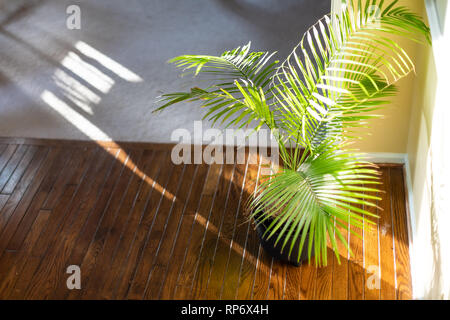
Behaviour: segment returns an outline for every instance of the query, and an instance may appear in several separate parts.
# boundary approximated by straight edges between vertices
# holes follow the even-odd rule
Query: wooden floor
[[[281,264],[267,256],[258,243],[255,231],[243,215],[243,206],[247,197],[254,192],[255,186],[252,182],[259,174],[258,156],[250,154],[251,163],[232,165],[172,165],[169,148],[142,144],[125,145],[46,141],[23,139],[0,139],[0,299],[411,299],[411,288],[403,168],[396,166],[382,166],[384,195],[379,204],[384,210],[374,211],[381,216],[376,232],[365,231],[362,239],[348,235],[355,256],[350,259],[342,247],[340,266],[330,251],[328,267],[320,268],[305,264],[298,268]],[[66,285],[69,265],[81,266],[81,290],[69,290]],[[378,286],[376,276],[382,275]]]

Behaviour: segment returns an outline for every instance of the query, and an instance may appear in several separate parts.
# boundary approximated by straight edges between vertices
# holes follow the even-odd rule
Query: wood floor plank
[[[47,210],[41,210],[38,214],[31,228],[30,232],[28,232],[23,244],[21,251],[13,251],[18,253],[15,262],[12,266],[10,265],[2,259],[0,262],[0,270],[7,267],[7,271],[4,276],[0,277],[1,281],[0,284],[0,299],[6,299],[9,295],[10,290],[14,288],[16,282],[22,275],[22,271],[25,264],[27,256],[31,254],[31,250],[34,244],[44,228],[47,222],[51,212]]]
[[[186,169],[184,165],[176,165],[172,170],[170,180],[166,182],[165,187],[160,196],[157,211],[151,210],[147,211],[150,213],[143,226],[141,234],[137,248],[142,248],[142,254],[137,254],[138,250],[134,250],[135,254],[132,255],[133,259],[128,264],[128,270],[126,280],[131,281],[131,276],[135,283],[142,281],[144,289],[143,294],[140,298],[149,299],[156,299],[159,292],[159,288],[160,282],[154,280],[153,273],[157,263],[156,259],[159,254],[164,236],[166,232],[168,221],[171,218],[173,207],[182,184],[182,180]],[[124,285],[121,294],[127,296],[129,285],[126,289]],[[139,270],[133,266],[133,262],[141,268]]]
[[[83,197],[76,207],[69,213],[65,222],[55,238],[46,254],[46,258],[41,260],[40,264],[31,281],[25,297],[29,299],[38,298],[50,298],[54,290],[66,275],[65,271],[68,266],[65,263],[75,243],[74,242],[79,231],[84,224],[91,210],[94,206],[110,171],[114,159],[104,150],[99,158],[95,171],[88,175],[90,186],[85,189],[81,193]]]
[[[259,245],[257,259],[254,278],[251,298],[258,300],[267,299],[269,292],[269,288],[271,280],[272,269],[274,260],[262,247],[260,243]],[[299,278],[294,285],[290,281],[294,278],[300,275],[298,274],[300,273],[295,272],[288,274],[289,279],[285,278],[285,287],[288,286],[288,294],[283,296],[283,300],[285,297],[289,300],[297,300],[299,297],[299,293],[300,289],[299,284]],[[266,162],[263,156],[263,163],[270,164],[271,169],[278,172],[281,166],[275,164],[271,162]]]
[[[201,199],[196,213],[193,222],[189,238],[185,257],[182,264],[175,289],[175,296],[186,299],[191,299],[191,290],[195,275],[196,267],[203,248],[205,236],[204,236],[207,231],[208,224],[216,198],[217,189],[220,184],[220,179],[223,167],[223,165],[217,164],[212,164],[210,168],[206,182],[202,191]]]
[[[243,189],[244,177],[246,173],[246,163],[242,164],[235,163],[232,178],[228,187],[227,200],[223,208],[225,216],[223,218],[220,228],[220,233],[217,239],[217,246],[210,270],[210,274],[205,294],[205,297],[209,299],[220,299],[221,297],[225,274],[230,255],[237,254],[237,252],[231,250],[237,247],[233,245],[233,239],[238,211],[239,202]],[[222,207],[218,203],[217,206]]]
[[[236,299],[243,300],[247,300],[251,298],[253,292],[255,272],[258,261],[257,260],[260,244],[260,242],[254,227],[253,221],[249,220],[245,205],[251,197],[255,196],[261,175],[261,166],[263,158],[255,150],[250,150],[249,161],[249,170],[248,174],[249,180],[244,191],[244,196],[241,210],[242,216],[247,222],[245,223],[246,229],[246,240],[244,244],[245,253],[241,260],[241,267],[236,295]],[[283,289],[277,286],[276,289],[280,289],[282,297]]]
[[[73,177],[77,168],[84,168],[83,163],[89,159],[88,155],[90,154],[92,149],[82,148],[71,148],[67,150],[66,156],[57,165],[53,167],[41,189],[41,191],[47,193],[45,200],[41,205],[41,208],[45,210],[50,210],[54,209],[64,191],[67,184],[74,183],[68,179],[73,179]]]
[[[316,287],[317,281],[317,269],[315,265],[315,261],[313,257],[310,262],[306,261],[302,263],[301,269],[300,292],[300,300],[314,300],[315,296]]]
[[[2,211],[9,198],[9,195],[4,195],[0,194],[0,212]]]
[[[8,144],[6,148],[2,153],[0,156],[0,172],[1,174],[3,170],[11,158],[15,153],[17,148],[18,148],[18,145],[14,144]]]
[[[252,299],[258,300],[262,300],[267,299],[269,291],[269,287],[271,274],[271,270],[274,262],[274,260],[269,254],[265,252],[263,248],[260,245],[259,249],[257,261],[257,267],[255,271],[254,282],[252,292]],[[299,294],[299,282],[297,282],[298,287],[294,289],[297,292],[293,294],[298,300]]]
[[[29,254],[24,257],[23,262],[22,270],[18,271],[18,276],[15,281],[11,286],[12,290],[8,291],[10,292],[5,295],[10,299],[24,299],[24,295],[33,276],[35,271],[38,267],[41,260],[44,254],[39,255],[39,251],[45,252],[45,250],[40,247],[36,244],[48,228],[49,225],[51,227],[50,220],[45,227],[43,232],[41,232],[38,238],[35,242],[30,251]],[[71,194],[68,198],[62,198],[65,200],[70,201]]]
[[[83,156],[88,160],[82,162],[78,167],[73,167],[68,170],[69,179],[65,182],[64,191],[58,200],[58,201],[52,208],[52,214],[49,220],[48,227],[39,238],[33,250],[33,255],[38,256],[43,256],[46,251],[55,241],[55,236],[63,226],[68,224],[67,220],[71,212],[73,212],[79,204],[78,200],[82,199],[83,195],[86,190],[82,190],[89,186],[87,178],[84,184],[74,184],[76,175],[78,175],[80,171],[87,175],[93,175],[96,165],[93,161],[98,155],[98,150],[92,149]]]
[[[86,198],[82,200],[80,205],[76,211],[73,211],[73,215],[69,215],[67,220],[68,224],[63,225],[58,235],[59,241],[50,246],[46,254],[46,259],[42,260],[31,282],[30,290],[26,294],[31,298],[37,296],[45,297],[45,299],[52,299],[55,292],[61,285],[65,285],[67,267],[75,264],[69,261],[72,252],[78,245],[77,241],[80,234],[97,206],[97,203],[101,200],[105,186],[107,186],[109,178],[117,162],[115,157],[118,153],[117,149],[115,150],[104,150],[99,160],[100,166],[92,176],[89,176],[92,180],[90,192],[86,194]]]
[[[61,151],[51,167],[47,172],[47,174],[38,189],[31,203],[24,214],[22,214],[23,217],[16,229],[14,234],[9,241],[7,248],[10,250],[19,250],[23,241],[35,219],[39,213],[45,200],[53,190],[53,184],[58,183],[57,187],[64,187],[64,181],[55,181],[70,158],[71,159],[75,159],[78,157],[72,157],[73,153],[72,149],[62,150]],[[65,171],[70,172],[70,169]]]
[[[348,300],[348,263],[350,255],[347,249],[342,241],[338,241],[337,244],[339,256],[339,261],[336,256],[337,255],[333,255],[333,278],[331,294],[331,298],[334,300]],[[346,229],[339,225],[338,226],[335,221],[336,231],[339,231],[344,239],[348,242],[350,241],[349,235]],[[348,225],[348,222],[340,221],[345,224]]]
[[[269,285],[268,292],[268,300],[282,300],[284,299],[286,280],[286,272],[288,267],[286,263],[274,260],[272,265]]]
[[[321,267],[317,269],[317,275],[315,296],[315,300],[331,300],[332,298],[333,273],[334,262],[334,253],[329,244],[327,252],[327,261],[328,265]]]
[[[99,293],[104,298],[109,299],[113,299],[117,285],[121,283],[123,273],[130,257],[130,251],[139,252],[139,245],[136,241],[136,246],[133,251],[133,245],[136,239],[137,230],[143,226],[142,222],[148,223],[147,217],[150,212],[156,213],[157,209],[156,203],[163,197],[163,194],[168,178],[169,180],[173,170],[172,166],[163,167],[161,164],[167,161],[167,153],[163,152],[144,152],[143,159],[143,163],[140,169],[144,173],[143,180],[141,187],[131,208],[121,232],[119,241],[114,249],[110,262],[112,271],[106,278]],[[131,260],[136,259],[136,257],[131,257]],[[128,279],[124,285],[128,285]],[[151,221],[154,216],[150,216]],[[148,211],[145,209],[152,208]]]
[[[244,164],[216,165],[175,165],[170,162],[170,149],[146,144],[133,145],[131,149],[120,149],[117,144],[99,146],[94,143],[38,142],[17,139],[0,143],[0,202],[0,299],[292,299],[412,299],[407,212],[403,170],[401,166],[381,165],[382,200],[377,203],[383,210],[367,207],[368,211],[381,215],[373,234],[364,221],[363,241],[337,227],[349,240],[355,256],[348,259],[348,251],[339,243],[340,266],[330,249],[327,254],[329,265],[324,268],[316,268],[314,259],[298,268],[276,261],[266,254],[260,245],[255,231],[245,215],[244,204],[255,189],[259,165],[252,157],[259,157],[246,150]],[[68,264],[80,265],[82,274],[82,290],[68,290],[66,286]],[[378,265],[381,274],[380,289],[370,287]]]
[[[14,171],[11,175],[8,180],[4,185],[2,190],[1,191],[2,194],[11,194],[14,190],[17,184],[20,180],[25,171],[33,158],[35,153],[36,152],[38,148],[35,146],[30,146],[27,150],[26,152],[17,165]],[[0,184],[0,189],[2,186],[0,182]]]
[[[17,280],[12,291],[10,291],[9,297],[13,299],[23,299],[32,278],[41,261],[54,239],[54,235],[56,234],[67,217],[67,213],[71,211],[73,206],[76,206],[78,199],[77,198],[79,187],[86,187],[86,184],[81,184],[82,178],[88,174],[92,174],[95,169],[96,162],[92,161],[97,157],[99,149],[94,148],[90,148],[85,156],[86,161],[82,162],[78,168],[73,168],[73,171],[69,170],[72,175],[69,180],[62,194],[53,210],[51,215],[45,228],[32,248],[30,254],[26,257],[23,269],[20,276]],[[88,170],[91,166],[95,168],[90,171]]]
[[[282,262],[275,260],[277,259],[272,259],[271,263],[270,274],[268,278],[269,285],[267,299],[272,300],[281,300],[285,299],[285,293],[286,289],[287,277],[286,273],[288,269],[294,269],[286,263]],[[279,170],[279,168],[276,169]]]
[[[364,280],[365,276],[364,263],[364,234],[362,230],[354,226],[350,226],[350,230],[359,235],[360,235],[360,238],[354,234],[350,232],[350,240],[349,244],[351,251],[353,254],[349,262],[348,279],[348,299],[353,300],[364,300],[364,287],[365,285]],[[362,205],[354,205],[357,207],[362,208]]]
[[[86,180],[90,178],[88,174],[91,174],[91,171],[86,171],[93,166],[99,160],[98,158],[105,150],[97,146],[92,147],[83,149],[85,155],[82,162],[78,167],[72,176],[67,184],[70,185],[80,186],[83,181],[88,181]]]
[[[183,262],[185,257],[189,239],[199,203],[202,197],[202,192],[208,178],[209,166],[203,164],[198,166],[197,174],[192,186],[191,195],[188,201],[180,228],[173,247],[173,251],[167,263],[168,265],[160,290],[159,297],[161,299],[175,299],[179,298],[175,294],[179,274],[183,266]],[[133,284],[137,284],[136,280]]]
[[[364,296],[365,300],[380,300],[380,286],[379,288],[380,274],[379,239],[379,219],[369,218],[371,221],[376,222],[375,226],[368,223],[366,218],[364,222],[364,254],[365,284],[364,289],[365,291]],[[365,206],[365,210],[366,210],[375,215],[379,215],[379,210],[375,207]],[[379,194],[375,192],[365,192],[370,196],[376,196]]]
[[[232,182],[232,177],[235,166],[233,165],[224,165],[219,183],[217,189],[215,202],[211,210],[210,218],[204,234],[203,245],[197,264],[190,296],[193,299],[211,299],[212,296],[207,295],[207,288],[215,258],[222,225],[226,213],[224,209],[227,206],[229,193]]]
[[[285,290],[283,298],[285,300],[299,300],[300,298],[300,292],[301,270],[301,266],[299,267],[291,266],[287,266],[285,284]]]
[[[25,155],[30,147],[26,145],[20,145],[15,151],[3,169],[0,174],[0,190],[4,190],[3,189],[10,178]]]
[[[26,209],[32,200],[36,191],[39,187],[43,179],[47,173],[60,150],[50,153],[48,149],[44,147],[39,147],[39,149],[36,153],[35,156],[20,180],[13,194],[8,199],[8,200],[0,214],[0,256],[7,246],[17,227],[26,211]]]
[[[114,190],[125,168],[124,165],[127,156],[123,150],[118,150],[111,170],[99,196],[94,206],[81,229],[75,236],[75,240],[73,242],[73,248],[68,259],[64,263],[62,260],[60,266],[63,266],[63,270],[61,270],[61,274],[63,274],[68,265],[75,265],[80,266],[87,251],[92,239],[93,239],[98,226],[101,222]],[[52,295],[52,299],[56,299],[59,297],[64,297],[71,292],[64,283],[62,280],[54,289]]]
[[[181,229],[187,205],[192,194],[193,184],[195,178],[197,174],[198,166],[192,165],[185,165],[183,176],[179,182],[180,185],[171,204],[164,229],[161,235],[155,255],[149,272],[143,272],[144,267],[146,260],[142,255],[132,278],[130,287],[126,295],[127,299],[138,299],[145,296],[149,299],[158,299],[165,280],[166,273],[169,266],[169,262],[174,251],[177,238]],[[150,234],[148,234],[147,243],[150,239]]]
[[[381,195],[382,201],[381,199],[379,206],[384,209],[379,212],[380,217],[379,222],[380,251],[381,259],[381,264],[380,268],[381,274],[381,300],[395,300],[396,296],[396,278],[394,266],[394,254],[393,235],[392,222],[391,199],[390,195],[392,191],[391,183],[389,173],[389,168],[382,167],[381,170],[382,174],[381,179],[382,184],[379,189],[383,191]]]
[[[128,189],[131,183],[134,172],[135,165],[133,161],[139,161],[143,152],[140,150],[124,150],[123,155],[119,155],[119,161],[123,160],[123,170],[112,195],[110,201],[104,211],[104,216],[98,226],[94,236],[80,265],[80,270],[83,270],[83,278],[88,284],[94,271],[94,268],[98,266],[98,262],[105,245],[107,237],[117,218],[118,210],[121,206],[123,202]],[[65,296],[68,299],[79,299],[84,291],[82,290],[72,290],[69,294]],[[126,155],[125,159],[122,158]]]
[[[247,160],[247,164],[244,183],[239,199],[237,199],[237,210],[234,228],[232,245],[223,284],[222,299],[243,299],[243,297],[250,298],[253,290],[253,282],[255,275],[259,245],[255,237],[255,233],[251,229],[251,224],[245,211],[246,209],[245,205],[249,197],[254,193],[259,172],[260,164],[258,155],[253,152],[249,152]]]
[[[407,222],[405,218],[407,214],[405,205],[406,199],[404,188],[403,168],[389,168],[392,186],[392,191],[391,195],[392,203],[393,225],[395,240],[395,259],[397,287],[396,298],[400,300],[408,300],[412,298],[411,276],[409,250],[409,243]]]
[[[216,238],[214,252],[208,267],[209,272],[206,285],[202,298],[205,299],[220,299],[221,290],[220,291],[228,255],[228,249],[231,243],[229,235],[230,233],[229,224],[226,224],[228,220],[233,221],[232,216],[228,214],[233,211],[228,210],[232,207],[231,201],[233,190],[235,190],[236,181],[242,176],[238,171],[236,163],[232,165],[231,177],[225,179],[229,180],[227,193],[225,202],[223,206],[223,211]]]
[[[171,165],[166,172],[162,172],[158,181],[161,185],[161,188],[153,189],[150,200],[146,206],[138,228],[136,228],[136,234],[133,244],[128,251],[127,257],[124,261],[121,268],[122,270],[115,291],[114,298],[126,298],[132,282],[143,282],[144,290],[141,300],[147,293],[149,286],[158,286],[159,283],[151,281],[152,273],[155,265],[155,261],[160,249],[162,239],[164,236],[168,220],[171,216],[174,203],[181,187],[185,171],[185,165]],[[170,162],[170,156],[168,152],[160,162],[164,163]],[[153,292],[148,299],[154,299]]]
[[[249,162],[249,155],[246,151],[244,163],[236,163],[236,178],[231,190],[229,198],[230,208],[228,209],[232,218],[224,223],[223,230],[223,237],[228,240],[230,244],[229,246],[224,246],[223,250],[219,252],[221,259],[215,258],[221,261],[225,257],[223,275],[213,279],[212,283],[220,284],[219,299],[233,299],[236,293],[240,270],[240,265],[242,257],[244,253],[243,235],[238,233],[238,226],[243,222],[241,214],[242,202],[245,201],[245,186],[250,180],[249,167],[251,168]]]
[[[15,269],[14,266],[20,263],[19,258],[19,251],[6,251],[2,256],[0,263],[0,300],[4,300],[8,299],[7,295],[9,294],[8,290],[10,286],[10,282],[14,280],[10,272]]]
[[[139,174],[144,166],[154,157],[153,153],[148,151],[143,151],[131,166],[128,174],[131,174],[131,180],[124,191],[124,196],[119,205],[114,219],[105,236],[102,250],[97,257],[87,284],[80,290],[80,294],[83,299],[94,299],[102,288],[109,275],[103,271],[103,266],[108,265],[110,267],[117,248],[120,244],[121,236],[123,229],[127,222],[130,213],[133,209],[137,200],[138,195],[145,183],[144,176]]]

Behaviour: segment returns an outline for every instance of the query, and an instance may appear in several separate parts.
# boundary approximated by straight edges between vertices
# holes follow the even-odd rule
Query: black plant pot
[[[298,255],[300,248],[300,244],[302,235],[300,232],[298,239],[293,248],[293,249],[291,254],[289,258],[290,243],[287,244],[282,252],[282,248],[285,236],[282,237],[275,247],[275,243],[278,237],[279,233],[275,233],[271,238],[267,240],[267,237],[269,234],[264,235],[268,227],[273,220],[272,219],[268,219],[263,222],[257,225],[256,229],[261,245],[268,254],[274,258],[278,260],[292,265],[298,267],[300,267],[303,261],[308,261],[308,250],[309,234],[307,234],[300,257],[300,261],[298,261]],[[255,217],[256,222],[258,222],[258,216]],[[314,252],[314,244],[312,250],[312,256]]]

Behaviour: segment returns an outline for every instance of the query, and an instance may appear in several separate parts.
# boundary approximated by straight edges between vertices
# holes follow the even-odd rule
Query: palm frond
[[[363,228],[363,214],[366,218],[365,223],[372,223],[367,217],[376,218],[374,214],[362,209],[361,206],[370,207],[377,206],[372,202],[381,198],[365,194],[369,192],[377,192],[376,185],[380,184],[379,179],[379,174],[374,165],[364,161],[361,155],[346,151],[340,151],[341,146],[322,146],[324,151],[318,156],[309,154],[297,170],[286,169],[263,182],[258,189],[257,196],[251,200],[249,207],[253,217],[257,217],[258,224],[268,220],[272,221],[267,229],[265,236],[268,240],[275,235],[277,243],[282,240],[282,250],[288,250],[290,256],[296,243],[300,241],[300,249],[309,233],[308,256],[311,260],[313,246],[317,265],[327,265],[326,250],[329,242],[339,260],[336,237],[350,250],[349,246],[338,227],[341,227],[350,232],[349,226]],[[300,251],[297,258],[301,257]]]
[[[209,109],[204,118],[215,123],[220,120],[228,126],[233,125],[244,126],[255,120],[260,120],[259,125],[272,123],[260,118],[261,114],[257,114],[248,106],[252,104],[244,101],[246,97],[245,93],[258,92],[265,104],[272,99],[268,86],[278,61],[270,61],[275,53],[263,52],[250,52],[251,42],[246,45],[226,52],[219,56],[197,55],[185,55],[174,58],[169,61],[189,74],[197,75],[201,74],[212,76],[209,80],[214,83],[204,89],[194,88],[189,92],[172,93],[162,95],[160,100],[163,104],[154,111],[160,111],[172,105],[182,102],[203,101],[202,107]]]
[[[294,138],[299,130],[304,132],[302,139],[304,146],[313,150],[325,137],[342,134],[345,128],[354,127],[361,123],[361,115],[374,110],[390,101],[386,99],[396,93],[394,84],[415,69],[409,56],[392,37],[394,33],[412,41],[429,41],[429,30],[419,17],[403,6],[395,6],[397,0],[386,6],[384,0],[371,0],[364,3],[358,1],[356,5],[352,1],[338,14],[325,16],[307,31],[298,45],[276,71],[272,85],[275,97],[289,134]]]
[[[367,121],[378,116],[372,112],[388,104],[397,90],[395,84],[415,70],[412,60],[393,35],[416,42],[430,42],[430,31],[420,17],[394,0],[390,2],[382,0],[348,0],[342,11],[325,16],[309,29],[285,61],[277,68],[278,61],[270,61],[275,53],[261,52],[250,52],[250,44],[226,52],[220,56],[196,55],[183,55],[169,61],[190,74],[207,76],[211,84],[204,88],[195,87],[189,91],[162,95],[159,111],[178,103],[200,101],[208,110],[204,119],[240,127],[256,122],[256,130],[265,125],[273,132],[278,142],[284,169],[261,183],[249,206],[258,223],[271,220],[266,237],[275,237],[278,244],[282,240],[282,249],[291,253],[296,242],[301,241],[300,249],[307,240],[308,255],[310,260],[313,252],[319,265],[327,265],[327,244],[331,245],[338,259],[337,241],[341,241],[349,249],[348,245],[340,230],[354,231],[348,226],[362,228],[365,218],[375,216],[362,208],[375,206],[374,201],[380,199],[367,193],[377,192],[378,173],[374,165],[365,161],[361,155],[346,149],[354,128],[367,126]]]

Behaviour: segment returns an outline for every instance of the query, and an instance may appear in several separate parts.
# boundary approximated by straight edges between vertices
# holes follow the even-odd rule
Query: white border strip
[[[406,164],[407,162],[407,154],[403,153],[365,153],[366,157],[367,160],[376,163],[387,163],[402,164]]]

